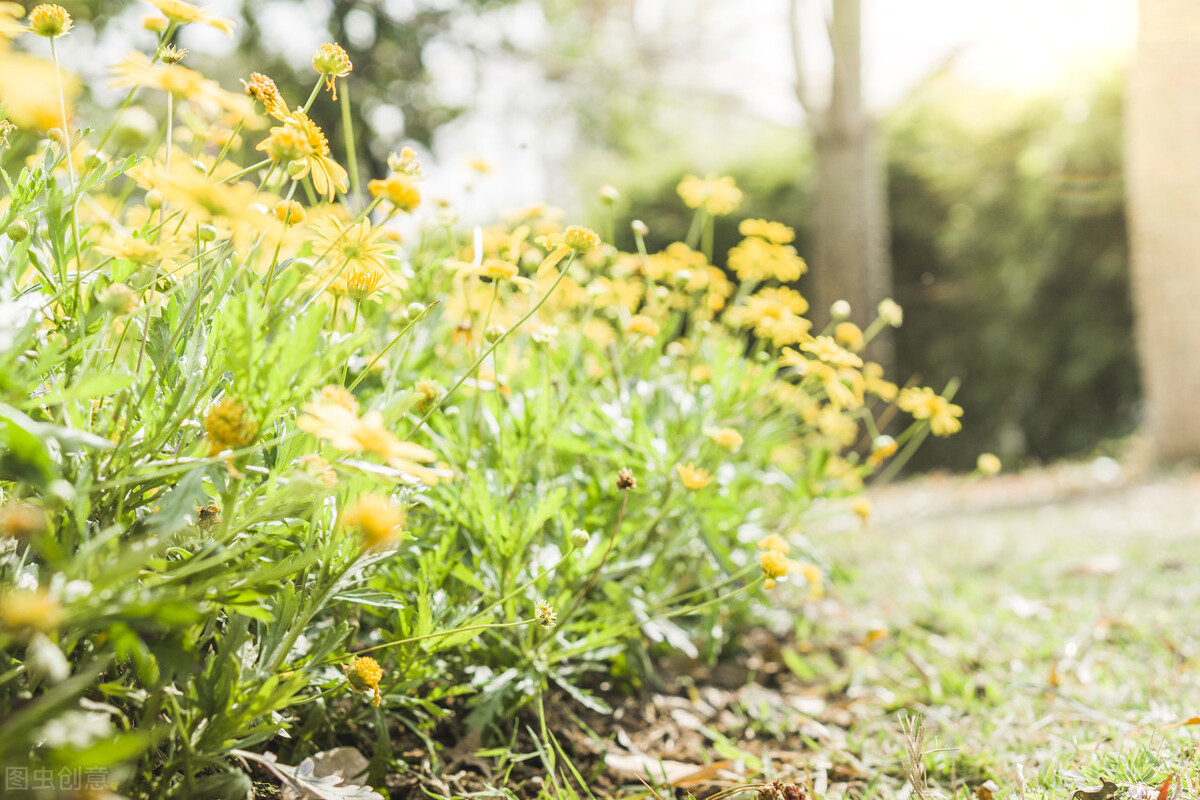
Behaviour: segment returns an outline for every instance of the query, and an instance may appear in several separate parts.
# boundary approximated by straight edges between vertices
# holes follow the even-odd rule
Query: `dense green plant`
[[[0,766],[84,772],[130,796],[246,797],[250,781],[234,757],[287,766],[353,732],[371,731],[372,783],[404,765],[388,739],[391,720],[426,738],[453,704],[474,728],[508,735],[513,714],[555,690],[602,710],[593,690],[602,680],[632,688],[652,677],[651,659],[667,650],[713,661],[759,616],[763,590],[792,575],[778,596],[795,604],[820,591],[821,574],[801,530],[813,500],[854,495],[866,474],[906,457],[927,432],[954,433],[961,410],[929,389],[899,389],[857,354],[883,326],[901,321],[893,303],[866,332],[844,322],[827,332],[810,331],[801,295],[779,286],[804,270],[786,225],[745,219],[734,253],[739,284],[711,265],[716,219],[732,213],[742,195],[729,179],[684,180],[679,192],[694,213],[687,239],[650,254],[636,225],[636,248],[624,253],[537,207],[487,229],[459,230],[447,210],[403,244],[388,223],[419,209],[421,167],[406,147],[364,192],[352,150],[343,169],[306,111],[351,74],[344,50],[327,43],[312,58],[318,76],[305,104],[296,107],[263,75],[246,76],[247,99],[193,73],[168,43],[177,25],[226,23],[190,4],[155,0],[166,14],[157,48],[125,57],[112,70],[129,95],[112,124],[99,131],[75,128],[54,46],[69,30],[64,9],[39,5],[27,17],[33,33],[50,39],[51,66],[25,76],[39,91],[5,102],[3,173],[8,191],[0,205],[0,298],[5,342],[0,362]],[[156,121],[150,144],[126,153],[121,126],[135,107]],[[894,403],[916,418],[897,438],[879,436],[874,415]],[[0,4],[0,59],[12,59],[7,38],[24,34],[12,4]]]

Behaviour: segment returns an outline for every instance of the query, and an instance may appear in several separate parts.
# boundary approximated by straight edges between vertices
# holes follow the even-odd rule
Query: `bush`
[[[305,111],[349,71],[336,45],[324,45],[313,59],[319,75],[306,107],[293,107],[263,75],[246,79],[247,99],[193,73],[165,43],[188,17],[219,26],[221,22],[178,3],[153,56],[130,54],[113,71],[130,92],[114,121],[99,133],[61,125],[62,115],[4,132],[13,145],[2,162],[9,193],[0,207],[3,315],[0,406],[0,765],[85,771],[129,796],[247,797],[251,783],[232,755],[258,761],[268,746],[285,766],[348,737],[372,753],[371,782],[404,765],[389,742],[389,719],[425,738],[453,706],[477,729],[508,734],[515,711],[540,708],[548,690],[601,710],[600,678],[633,688],[650,678],[652,659],[667,650],[713,661],[763,616],[763,588],[792,577],[787,603],[820,593],[821,573],[802,531],[815,500],[850,496],[903,446],[956,429],[958,408],[928,391],[901,392],[855,354],[886,320],[864,332],[847,325],[814,337],[802,315],[804,299],[778,286],[803,267],[782,224],[742,222],[737,286],[711,265],[712,220],[736,206],[732,183],[694,180],[681,193],[695,212],[690,242],[623,253],[538,207],[487,229],[457,230],[448,211],[404,243],[388,224],[419,208],[421,167],[407,148],[388,161],[392,172],[359,192],[353,155],[344,171]],[[918,419],[896,440],[876,435],[874,416],[894,401]],[[142,147],[125,153],[131,119],[147,119],[160,112]],[[60,96],[57,66],[30,97]],[[0,5],[0,34],[17,34],[8,6]]]

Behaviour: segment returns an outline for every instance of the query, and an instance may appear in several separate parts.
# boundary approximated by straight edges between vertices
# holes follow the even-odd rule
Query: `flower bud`
[[[831,305],[830,309],[830,313],[834,320],[843,320],[848,318],[851,313],[851,306],[846,300],[838,300]]]
[[[20,242],[26,239],[29,235],[30,231],[30,227],[27,221],[23,219],[16,219],[8,225],[5,232],[9,239],[15,242]]]
[[[569,541],[572,547],[581,550],[586,547],[590,539],[589,533],[583,529],[575,528],[569,535]]]
[[[163,202],[163,197],[162,192],[156,189],[153,189],[146,192],[145,198],[145,202],[148,208],[154,210],[161,209]]]

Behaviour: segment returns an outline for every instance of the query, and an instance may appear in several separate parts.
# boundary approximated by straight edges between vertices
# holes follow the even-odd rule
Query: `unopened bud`
[[[20,242],[26,239],[29,235],[30,231],[30,227],[27,221],[23,219],[17,219],[10,223],[6,229],[6,235],[14,242]]]
[[[569,540],[572,547],[581,550],[586,547],[590,539],[589,533],[583,529],[575,528],[569,535]]]

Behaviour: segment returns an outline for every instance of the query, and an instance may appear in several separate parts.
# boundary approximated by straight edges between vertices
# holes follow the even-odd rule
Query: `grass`
[[[1191,791],[1200,775],[1194,759],[1195,727],[1181,725],[1200,711],[1200,684],[1195,669],[1200,651],[1200,592],[1192,565],[1200,559],[1200,519],[1194,499],[1200,480],[1192,473],[1161,476],[1123,489],[1058,502],[938,511],[945,500],[925,487],[886,492],[876,498],[876,518],[868,530],[830,535],[829,552],[850,577],[822,609],[816,641],[846,642],[880,625],[890,633],[867,653],[838,645],[838,661],[827,652],[805,660],[813,682],[846,699],[851,716],[844,752],[864,765],[872,796],[900,795],[903,785],[905,737],[898,735],[902,717],[915,714],[926,725],[925,762],[930,787],[951,797],[971,797],[982,782],[993,779],[1002,797],[1047,798],[1069,797],[1078,786],[1113,781],[1127,797],[1130,784],[1159,785],[1172,774]],[[857,793],[864,783],[831,784],[826,797]]]

